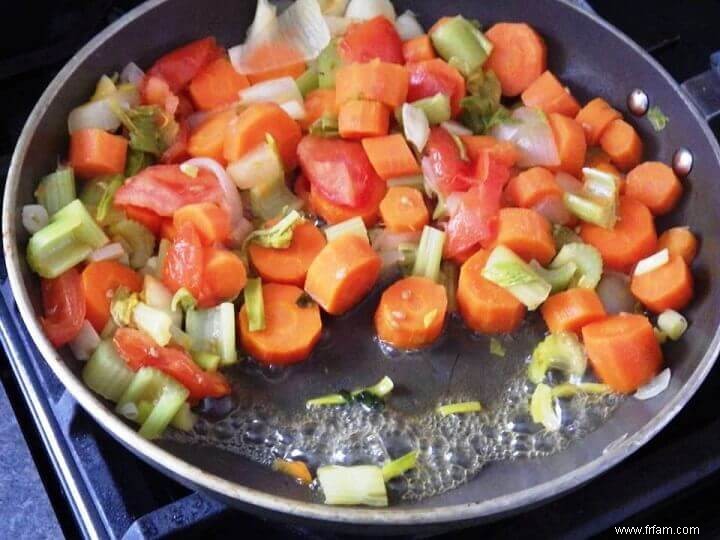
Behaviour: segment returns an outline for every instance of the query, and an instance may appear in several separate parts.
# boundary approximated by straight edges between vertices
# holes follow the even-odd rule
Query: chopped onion
[[[39,204],[23,205],[22,212],[22,224],[29,234],[34,234],[47,225],[49,221],[49,216],[45,207]]]
[[[118,260],[127,254],[122,244],[118,242],[112,242],[94,251],[88,256],[88,260],[92,262],[97,262],[111,260]]]
[[[383,16],[394,22],[396,18],[396,13],[392,3],[388,0],[351,0],[346,11],[345,16],[354,19],[367,20],[372,19],[378,16]]]
[[[266,142],[257,146],[248,152],[239,159],[228,166],[227,172],[239,189],[251,189],[257,186],[275,181],[278,178],[284,175],[283,165],[281,159],[270,143]]]
[[[518,164],[521,168],[536,166],[554,166],[560,164],[558,152],[552,131],[544,114],[540,110],[524,107],[520,107],[512,113],[510,122],[504,122],[494,127],[490,134],[500,140],[512,142],[517,146],[520,153]]]
[[[135,86],[130,88],[120,89],[115,93],[103,99],[90,102],[75,108],[70,113],[68,117],[68,129],[71,134],[76,131],[84,129],[100,129],[108,131],[113,131],[120,127],[121,122],[117,115],[113,112],[111,105],[111,100],[113,100],[123,108],[129,108],[139,104],[139,94]]]
[[[657,269],[669,262],[669,253],[668,249],[664,249],[638,262],[635,268],[633,276],[639,276]]]
[[[419,152],[422,152],[429,138],[430,130],[428,119],[424,112],[411,104],[405,103],[402,107],[402,113],[403,127],[405,138],[412,143]]]
[[[295,101],[303,103],[303,97],[295,81],[292,77],[283,77],[281,78],[264,81],[246,88],[239,92],[240,102],[244,105],[263,102],[273,102],[280,105],[289,101]]]
[[[303,120],[306,116],[306,110],[302,102],[296,100],[292,100],[281,104],[281,108],[283,108],[288,115],[295,120]]]
[[[269,2],[268,0],[258,0],[257,3],[255,15],[252,23],[247,32],[247,41],[249,41],[260,38],[263,32],[263,31],[271,29],[270,25],[277,25],[277,7]]]
[[[670,368],[666,368],[661,372],[647,384],[641,387],[635,392],[634,397],[639,400],[646,400],[657,396],[668,388],[671,377],[671,372]]]
[[[581,195],[583,192],[583,184],[580,180],[573,176],[565,172],[560,171],[556,173],[555,178],[556,181],[565,192],[571,193],[577,195]]]
[[[345,34],[349,26],[353,23],[352,19],[345,17],[330,15],[326,15],[325,20],[327,24],[331,34],[334,37],[341,36]]]
[[[541,214],[553,224],[562,225],[566,225],[572,222],[573,216],[564,203],[561,197],[554,196],[550,197],[546,197],[534,206],[534,210]]]
[[[123,69],[120,74],[120,82],[133,84],[139,86],[145,75],[144,71],[136,64],[133,62],[129,62]]]
[[[406,41],[425,34],[424,30],[417,20],[414,13],[409,10],[407,10],[397,18],[395,22],[395,27],[402,41]]]
[[[101,340],[100,337],[92,325],[86,320],[84,320],[78,335],[68,344],[75,358],[82,361],[87,361],[100,344]]]
[[[469,129],[463,125],[455,121],[445,121],[441,123],[441,127],[442,127],[451,134],[459,136],[470,135],[474,133]]]
[[[607,313],[611,315],[622,313],[633,313],[636,301],[630,290],[630,278],[624,274],[607,270],[604,274],[597,287],[597,292]]]

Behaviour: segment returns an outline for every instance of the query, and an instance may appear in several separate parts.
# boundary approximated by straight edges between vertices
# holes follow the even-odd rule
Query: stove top
[[[109,437],[69,396],[44,363],[23,327],[2,267],[0,271],[0,331],[0,339],[7,355],[0,358],[0,375],[26,443],[29,448],[60,528],[67,537],[148,539],[153,538],[237,535],[239,525],[247,538],[284,539],[340,538],[335,535],[268,522],[229,508],[202,495],[190,491],[145,465]],[[712,373],[700,390],[674,421],[646,446],[617,467],[569,495],[521,515],[439,538],[515,537],[520,538],[577,538],[614,536],[614,526],[699,526],[703,536],[720,537],[720,518],[702,503],[717,501],[720,490],[720,421],[716,414],[720,375]],[[54,74],[83,43],[117,17],[140,2],[135,0],[57,0],[20,6],[16,24],[24,30],[24,39],[0,37],[0,178],[4,178],[14,143],[30,110]],[[593,8],[651,52],[679,82],[707,69],[709,54],[720,48],[720,36],[715,23],[720,15],[720,1],[590,0]],[[29,502],[35,528],[27,533],[31,538],[58,536],[51,517],[44,518],[40,484]],[[20,434],[0,425],[0,439],[22,447]],[[0,470],[0,485],[11,483],[10,470]],[[0,387],[0,414],[13,414],[3,410],[4,396]],[[11,500],[4,501],[0,490],[0,505],[7,507]],[[25,482],[37,482],[34,472]],[[712,126],[720,137],[720,123]],[[47,530],[39,524],[48,521]]]

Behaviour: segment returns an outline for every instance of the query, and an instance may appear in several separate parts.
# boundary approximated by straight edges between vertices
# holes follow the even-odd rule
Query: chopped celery
[[[255,148],[244,154],[242,158],[230,164],[227,168],[227,172],[239,189],[248,189],[278,181],[284,180],[285,175],[282,160],[275,147],[274,139],[270,139],[265,142],[258,144]]]
[[[533,421],[542,425],[549,431],[556,431],[560,429],[561,425],[561,420],[559,412],[556,406],[555,398],[553,397],[551,388],[547,385],[540,383],[536,388],[532,395],[530,405],[530,412]]]
[[[45,207],[50,218],[59,210],[71,202],[76,199],[76,187],[73,169],[69,167],[59,169],[43,178],[40,182],[35,192],[35,196],[38,202]]]
[[[668,309],[663,312],[658,316],[657,323],[659,328],[673,341],[679,340],[688,328],[688,321],[683,315],[674,310]]]
[[[170,315],[173,325],[179,327],[182,325],[182,312],[172,310],[172,305],[173,295],[160,280],[151,275],[145,275],[144,277],[142,298],[148,306],[165,311]]]
[[[192,350],[193,342],[192,338],[189,335],[174,324],[170,328],[171,340],[170,342],[172,345],[176,345],[186,350]],[[174,312],[170,312],[171,319],[173,314],[180,314],[180,312]]]
[[[109,231],[114,240],[128,247],[128,251],[130,259],[130,266],[135,269],[142,268],[153,254],[155,249],[155,237],[153,233],[143,225],[133,220],[126,219],[114,224],[109,227]]]
[[[557,249],[560,250],[565,244],[572,243],[583,243],[582,238],[571,229],[562,225],[555,224],[553,227],[553,238]]]
[[[665,129],[669,121],[669,119],[658,106],[652,106],[648,111],[646,115],[654,130],[654,131],[659,132]]]
[[[387,184],[388,188],[395,187],[412,187],[422,191],[424,188],[424,177],[421,175],[413,175],[411,176],[407,176],[401,177],[391,178],[387,180]]]
[[[192,353],[192,359],[199,367],[205,371],[212,372],[216,372],[220,364],[220,356],[209,352],[197,351]]]
[[[551,293],[555,293],[566,290],[570,285],[578,270],[578,267],[575,262],[570,261],[556,268],[552,268],[546,269],[540,265],[537,261],[533,260],[529,264],[539,276],[551,285]]]
[[[270,228],[258,229],[254,231],[246,238],[244,246],[246,246],[250,243],[256,243],[265,247],[274,248],[286,248],[291,244],[295,225],[302,221],[302,217],[297,210],[291,210],[287,215]]]
[[[639,261],[636,265],[633,275],[638,276],[651,272],[663,266],[669,262],[670,258],[668,249],[665,248],[650,256]]]
[[[441,268],[442,280],[446,290],[447,302],[447,308],[448,312],[453,313],[457,311],[457,297],[458,275],[458,268],[456,264],[451,261],[443,261],[441,264]]]
[[[436,408],[436,412],[442,416],[445,417],[449,415],[459,414],[463,414],[482,411],[482,404],[478,401],[470,401],[466,402],[455,403],[439,406]]]
[[[309,128],[309,133],[312,135],[328,138],[334,138],[339,137],[339,125],[337,116],[324,114],[314,122],[313,122]]]
[[[505,357],[506,353],[505,349],[501,342],[497,338],[491,337],[489,346],[490,350],[490,354],[500,357]]]
[[[426,277],[434,281],[438,281],[443,250],[446,235],[444,232],[429,226],[425,226],[423,230],[417,251],[412,273],[415,276]]]
[[[338,50],[338,39],[332,39],[319,55],[317,59],[318,81],[319,88],[331,88],[335,87],[335,78],[337,70],[341,67],[343,63]]]
[[[172,296],[170,306],[171,311],[176,312],[181,311],[188,312],[195,309],[197,301],[189,290],[184,287],[182,287]]]
[[[568,375],[582,376],[585,372],[587,365],[587,358],[584,348],[575,334],[567,332],[560,332],[548,336],[535,347],[528,369],[528,378],[535,384],[540,383],[545,377],[548,370],[555,369],[562,371]]]
[[[171,421],[171,426],[179,430],[188,432],[192,430],[197,419],[197,415],[192,412],[188,403],[184,402]]]
[[[107,399],[114,402],[118,401],[132,381],[134,374],[127,366],[126,362],[120,357],[116,350],[112,340],[103,340],[83,368],[82,377],[85,384],[93,391]]]
[[[351,235],[356,236],[368,241],[368,232],[362,217],[357,216],[343,222],[332,225],[325,228],[324,232],[328,242],[332,241],[346,235]]]
[[[458,15],[435,27],[430,36],[434,47],[441,57],[456,67],[466,77],[480,69],[492,51],[493,47],[491,43],[476,26],[462,16]]]
[[[547,299],[552,288],[550,284],[542,279],[532,268],[513,252],[504,246],[497,246],[491,253],[482,272],[482,276],[492,282],[506,289],[530,310],[535,310]]]
[[[384,376],[382,379],[372,386],[358,389],[348,392],[330,394],[306,401],[306,406],[311,407],[333,405],[341,405],[353,402],[356,398],[360,398],[359,401],[363,401],[363,396],[370,395],[382,400],[394,390],[394,383],[388,376]]]
[[[125,169],[125,176],[129,178],[137,174],[144,169],[150,166],[154,163],[154,158],[151,154],[132,148],[128,148]]]
[[[501,90],[499,81],[492,71],[484,74],[480,71],[469,80],[468,84],[472,86],[471,95],[461,101],[462,112],[461,117],[463,124],[477,134],[487,133],[494,125],[509,121],[510,117],[509,111],[501,106]]]
[[[108,182],[112,180],[115,175],[102,176],[83,182],[83,188],[79,197],[86,208],[91,215],[96,216],[98,207],[107,189]],[[103,226],[108,226],[116,223],[126,218],[124,211],[110,204],[107,210],[104,219],[100,224]]]
[[[568,286],[575,287],[594,289],[598,284],[602,276],[603,266],[602,258],[599,251],[594,247],[588,244],[576,243],[570,243],[563,246],[550,264],[550,268],[554,270],[562,268],[572,261],[577,267],[576,273]]]
[[[134,308],[139,303],[139,299],[137,293],[131,293],[127,287],[121,286],[114,291],[110,306],[110,310],[111,318],[118,327],[129,326],[131,322]]]
[[[317,68],[311,66],[300,76],[295,81],[304,99],[311,92],[319,87],[319,76]]]
[[[76,199],[55,213],[51,222],[61,221],[70,218],[79,218],[81,225],[75,234],[76,238],[83,243],[88,244],[91,248],[96,249],[101,247],[109,242],[108,238],[94,220],[85,207],[80,201]]]
[[[306,401],[306,407],[314,407],[336,405],[343,405],[349,403],[349,402],[346,396],[341,394],[330,394],[320,397],[311,399]]]
[[[610,173],[597,169],[587,167],[582,169],[584,181],[584,189],[587,193],[604,200],[612,201],[616,200],[619,194],[618,185],[618,178]]]
[[[597,383],[590,383],[582,382],[576,384],[568,383],[564,383],[557,385],[552,388],[552,396],[558,398],[569,398],[581,394],[607,394],[612,393],[611,387],[605,384]]]
[[[159,345],[163,347],[169,344],[172,336],[170,331],[172,324],[172,320],[168,312],[151,307],[144,303],[138,302],[134,307],[132,311],[132,318],[131,320],[135,327],[142,331],[149,336]]]
[[[264,220],[268,220],[276,218],[288,209],[298,210],[303,205],[302,201],[292,193],[285,182],[284,175],[270,182],[256,186],[250,190],[250,203],[253,214],[258,217]]]
[[[106,180],[107,184],[104,192],[98,204],[95,214],[96,220],[100,223],[104,223],[112,204],[115,193],[122,185],[124,180],[122,175],[114,175]]]
[[[384,481],[387,482],[394,478],[402,475],[409,470],[415,468],[417,461],[419,451],[415,450],[407,453],[402,456],[387,463],[381,468]]]
[[[325,504],[334,505],[362,505],[379,507],[388,506],[388,500],[382,468],[372,465],[360,465],[351,467],[335,466],[322,466],[317,469],[317,478],[325,496]]]
[[[158,157],[167,149],[167,132],[172,128],[176,128],[175,122],[168,118],[166,114],[154,105],[139,106],[128,110],[123,109],[118,103],[110,101],[110,105],[113,112],[120,120],[128,131],[130,136],[129,147]],[[157,118],[161,118],[165,121],[158,123]]]
[[[493,104],[493,110],[497,109],[501,102],[502,92],[500,81],[492,69],[485,72],[479,70],[468,78],[467,83],[467,90],[470,95],[486,99]]]
[[[580,219],[586,222],[594,224],[606,229],[613,229],[615,225],[617,217],[616,208],[615,204],[611,204],[607,201],[601,200],[566,192],[563,196],[563,200],[565,205],[568,210]]]
[[[250,332],[261,331],[265,329],[264,299],[263,299],[261,278],[252,278],[247,280],[244,290],[244,298],[248,321],[248,328]]]
[[[193,350],[212,353],[219,356],[222,365],[229,365],[237,362],[235,321],[233,304],[226,302],[209,309],[187,311],[185,323],[186,330],[193,342]],[[251,310],[248,305],[248,314]]]
[[[433,96],[425,98],[412,102],[411,105],[425,113],[430,125],[438,125],[451,118],[451,106],[449,97],[445,94],[439,93]]]

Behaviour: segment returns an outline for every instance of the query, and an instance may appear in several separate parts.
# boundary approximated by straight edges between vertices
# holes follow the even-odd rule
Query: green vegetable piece
[[[244,290],[244,297],[248,320],[248,327],[250,332],[265,330],[265,324],[264,303],[262,293],[262,287],[261,278],[252,278],[247,280]]]
[[[101,342],[84,367],[82,373],[82,378],[85,384],[96,393],[113,402],[117,402],[130,384],[134,376],[134,372],[128,368],[126,363],[118,354],[112,340],[107,339]]]
[[[137,293],[131,293],[129,289],[125,286],[121,286],[116,289],[111,301],[110,310],[111,318],[118,327],[130,326],[132,320],[133,311],[140,301]]]
[[[59,169],[43,178],[40,182],[35,192],[35,196],[39,204],[43,205],[51,218],[58,211],[76,199],[76,186],[73,169],[68,167]]]
[[[111,208],[115,193],[123,184],[124,178],[120,175],[113,175],[106,180],[107,183],[103,194],[98,204],[95,215],[98,222],[102,224],[106,219]]]
[[[354,401],[368,401],[367,396],[372,396],[380,400],[382,400],[391,393],[394,387],[394,382],[387,376],[385,376],[373,386],[357,389],[351,392],[344,391],[315,398],[306,401],[306,407],[312,407],[334,405],[342,405],[351,403]]]
[[[256,243],[262,246],[272,248],[285,248],[289,246],[292,241],[294,227],[302,221],[302,217],[297,210],[292,210],[272,227],[263,229],[257,229],[250,234],[245,240],[242,252],[246,251],[246,248],[249,243]]]
[[[129,148],[127,154],[125,172],[125,176],[129,178],[136,175],[144,169],[154,164],[155,160],[152,154],[131,148]]]
[[[186,287],[182,287],[174,294],[171,301],[170,308],[173,311],[177,311],[180,309],[185,312],[188,312],[195,309],[197,301],[192,294]]]
[[[302,205],[302,201],[292,193],[285,182],[285,178],[281,176],[273,180],[254,187],[250,191],[250,203],[252,211],[255,216],[265,220],[273,219],[281,215],[289,209],[298,210]]]
[[[490,354],[500,357],[505,357],[506,353],[505,349],[501,342],[497,338],[491,337],[489,346],[490,350]]]
[[[382,469],[374,465],[361,465],[349,467],[331,465],[319,467],[317,471],[317,478],[325,497],[325,504],[334,505],[363,505],[377,507],[388,506],[388,499]]]
[[[192,412],[188,403],[184,402],[171,421],[171,426],[179,430],[187,432],[192,430],[197,419],[197,415]]]
[[[451,119],[451,105],[449,97],[445,94],[439,93],[433,96],[421,99],[411,103],[411,105],[421,110],[426,116],[430,125],[438,125]],[[402,107],[398,107],[395,112],[396,118],[399,118],[398,122],[402,125]]]
[[[338,47],[339,40],[337,38],[330,41],[326,47],[319,55],[317,59],[318,83],[319,88],[335,88],[335,79],[337,70],[344,64],[339,54]]]
[[[127,110],[123,109],[117,102],[111,100],[110,105],[113,112],[128,131],[130,136],[129,148],[151,154],[159,158],[168,146],[167,139],[174,138],[169,136],[169,131],[178,129],[174,120],[169,119],[157,106],[140,106]],[[157,118],[162,118],[164,122],[158,123]]]
[[[570,398],[580,394],[594,394],[601,395],[613,393],[611,387],[605,384],[595,383],[588,383],[587,382],[574,384],[568,383],[564,383],[557,385],[552,388],[552,396],[556,398]]]
[[[541,278],[532,268],[513,252],[504,246],[497,246],[491,253],[482,272],[482,276],[492,282],[506,289],[530,310],[536,310],[548,297],[552,288],[550,284]]]
[[[387,482],[394,478],[402,475],[406,472],[416,467],[419,451],[415,450],[405,454],[402,456],[385,464],[381,469],[384,481]]]
[[[429,226],[425,226],[423,230],[413,266],[412,275],[420,277],[426,277],[437,282],[439,277],[443,250],[446,235],[444,232]]]
[[[531,398],[530,407],[530,411],[532,419],[535,423],[541,424],[549,431],[556,431],[560,429],[561,425],[561,420],[559,412],[556,408],[556,403],[551,388],[547,385],[542,383],[538,384]]]
[[[546,269],[540,265],[537,261],[533,260],[529,263],[532,268],[540,277],[551,285],[551,294],[563,291],[567,289],[577,274],[578,267],[572,260],[563,265],[553,268]]]
[[[216,372],[220,364],[221,359],[219,355],[208,352],[200,351],[192,352],[192,358],[195,363],[205,371],[212,372]]]
[[[89,213],[93,216],[97,216],[98,207],[107,190],[108,184],[114,178],[114,174],[107,176],[102,176],[83,182],[83,188],[80,194],[79,199],[85,206]],[[103,221],[99,224],[106,227],[126,219],[126,215],[121,209],[109,204]]]
[[[674,310],[669,309],[661,313],[658,317],[657,322],[659,329],[667,335],[671,340],[676,341],[680,339],[688,328],[688,321],[683,315]]]
[[[488,132],[497,125],[515,122],[509,110],[498,103],[494,103],[485,97],[479,96],[470,96],[465,98],[461,102],[461,114],[460,118],[463,124],[475,134],[484,134]]]
[[[172,338],[171,330],[172,324],[172,320],[168,312],[155,308],[151,307],[144,303],[138,302],[132,310],[132,322],[134,326],[149,336],[159,345],[163,347],[169,344]]]
[[[567,192],[563,194],[563,201],[567,209],[576,216],[583,221],[595,224],[603,228],[610,230],[614,228],[617,218],[616,205],[606,201]]]
[[[537,384],[543,381],[548,370],[557,369],[568,375],[582,376],[585,372],[587,367],[587,359],[584,348],[575,334],[566,332],[560,332],[548,336],[535,347],[528,369],[528,377],[531,382]]]
[[[339,137],[339,130],[338,117],[331,115],[323,115],[311,124],[309,128],[309,134],[326,138],[335,138]]]
[[[663,131],[669,122],[669,119],[658,106],[652,106],[648,111],[646,116],[654,130],[657,132]]]
[[[233,304],[225,302],[215,307],[201,310],[194,309],[187,312],[185,322],[186,330],[193,343],[193,351],[197,352],[201,351],[218,355],[222,366],[230,365],[237,362],[236,337],[235,314]],[[248,315],[252,311],[250,303],[248,305]]]
[[[296,83],[304,99],[312,91],[319,88],[319,74],[317,68],[311,66],[300,76],[296,79]]]
[[[563,246],[550,264],[550,269],[558,269],[564,266],[569,262],[573,262],[577,267],[576,272],[568,287],[576,287],[594,289],[598,284],[602,276],[603,266],[602,258],[599,251],[594,247],[588,244],[576,243],[570,243]]]
[[[458,15],[437,27],[430,35],[434,47],[440,56],[460,70],[463,75],[467,77],[482,67],[493,48],[492,44],[477,27],[462,16]]]
[[[469,401],[467,402],[462,402],[443,405],[436,408],[437,413],[444,417],[456,414],[463,414],[482,411],[482,404],[478,401]]]
[[[571,229],[562,225],[555,224],[553,227],[553,237],[557,251],[560,250],[565,244],[574,243],[584,243],[580,236]]]
[[[155,246],[155,237],[153,233],[143,225],[133,220],[125,219],[110,226],[109,231],[115,241],[119,242],[125,246],[130,258],[130,266],[135,269],[143,268],[150,257],[154,254]]]
[[[364,222],[361,217],[357,216],[355,217],[340,223],[326,227],[324,232],[328,242],[329,242],[346,235],[353,235],[368,241],[368,232]]]

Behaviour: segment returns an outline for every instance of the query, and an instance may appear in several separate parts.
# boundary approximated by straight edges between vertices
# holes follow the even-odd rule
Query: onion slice
[[[344,15],[349,18],[363,20],[369,20],[382,15],[394,23],[396,18],[396,13],[392,3],[388,0],[351,0]]]
[[[412,143],[419,152],[422,152],[430,136],[430,129],[427,117],[423,111],[411,104],[405,103],[402,107],[402,113],[403,127],[405,138]]]
[[[120,83],[129,83],[134,85],[139,86],[145,76],[144,72],[138,65],[133,62],[129,62],[123,69],[120,74]]]
[[[325,15],[325,20],[332,36],[335,37],[341,36],[345,34],[348,28],[354,21],[350,18],[332,15]]]
[[[657,396],[668,388],[671,378],[671,372],[670,368],[665,368],[647,384],[641,387],[635,392],[634,397],[639,400],[646,400]]]
[[[78,335],[68,344],[75,358],[82,361],[88,360],[97,347],[100,345],[100,337],[92,325],[86,320],[84,320]]]
[[[505,122],[494,127],[490,134],[500,140],[512,142],[517,146],[520,152],[519,167],[524,168],[536,166],[555,166],[560,164],[558,152],[552,131],[544,113],[537,109],[520,107],[512,113],[510,122]]]
[[[424,30],[417,20],[414,13],[408,9],[396,19],[395,24],[396,29],[402,41],[406,41],[420,36],[424,34]]]
[[[445,121],[441,123],[441,127],[443,128],[451,134],[459,136],[472,135],[473,133],[472,131],[463,125],[458,122],[454,121]]]
[[[118,242],[113,242],[101,247],[94,251],[88,256],[88,260],[92,262],[97,262],[111,260],[119,260],[123,258],[123,256],[128,256],[122,244]]]
[[[306,110],[303,103],[297,100],[293,100],[282,103],[280,106],[289,116],[295,120],[301,120],[305,119],[306,115]]]
[[[278,104],[282,104],[291,101],[297,101],[303,104],[303,97],[294,79],[290,76],[261,82],[241,90],[239,94],[241,104],[246,105],[254,103],[267,102],[273,102]]]

